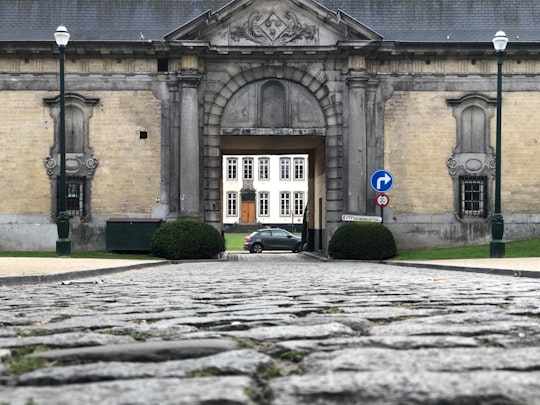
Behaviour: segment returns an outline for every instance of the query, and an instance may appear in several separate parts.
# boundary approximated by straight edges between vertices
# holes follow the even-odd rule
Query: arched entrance
[[[221,156],[232,154],[283,154],[300,153],[309,155],[307,218],[310,250],[326,251],[326,231],[328,219],[328,195],[336,196],[336,201],[330,201],[332,211],[341,212],[340,184],[338,180],[341,176],[340,167],[328,167],[328,161],[333,166],[340,154],[341,127],[337,123],[337,110],[326,86],[324,74],[317,78],[308,73],[282,67],[278,73],[266,78],[268,71],[259,70],[247,71],[234,78],[223,87],[222,94],[218,94],[210,111],[206,134],[205,160],[208,174],[205,186],[205,206],[213,208],[205,211],[205,220],[210,223],[212,218],[222,226],[222,215],[216,207],[221,207],[224,196],[221,172]],[[219,189],[214,178],[210,173],[217,175],[219,179]],[[329,190],[328,184],[337,191]],[[301,83],[310,83],[309,88]]]

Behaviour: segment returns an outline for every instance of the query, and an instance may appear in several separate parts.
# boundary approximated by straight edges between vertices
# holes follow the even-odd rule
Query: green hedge
[[[366,222],[349,222],[338,228],[329,242],[328,250],[330,257],[337,259],[370,260],[383,260],[391,258],[397,255],[397,250],[394,238],[390,230],[380,223]]]
[[[225,244],[224,239],[219,231],[212,226],[204,222],[196,220],[176,220],[162,225],[154,232],[151,242],[151,250],[153,255],[171,260],[188,259],[206,259],[213,258],[225,250]]]

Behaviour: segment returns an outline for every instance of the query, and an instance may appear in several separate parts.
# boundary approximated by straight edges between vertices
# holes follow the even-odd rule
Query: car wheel
[[[302,251],[302,246],[300,241],[295,247],[293,251],[293,253],[298,253]]]
[[[263,247],[262,244],[258,243],[257,243],[253,245],[250,251],[252,253],[261,253],[263,251]]]

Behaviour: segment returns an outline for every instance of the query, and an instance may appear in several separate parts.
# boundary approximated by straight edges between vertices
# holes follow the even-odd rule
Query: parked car
[[[244,246],[244,250],[248,250],[252,253],[260,253],[264,250],[290,250],[293,252],[300,252],[302,249],[301,239],[293,234],[285,230],[277,228],[272,228],[268,229],[260,229],[252,233],[245,238]]]

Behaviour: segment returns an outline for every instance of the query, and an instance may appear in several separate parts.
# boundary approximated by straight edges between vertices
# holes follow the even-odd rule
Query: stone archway
[[[260,67],[237,72],[212,96],[204,130],[204,171],[207,175],[204,180],[204,217],[206,222],[213,223],[217,227],[221,226],[221,156],[223,152],[248,151],[255,153],[260,150],[285,152],[304,151],[310,154],[310,189],[308,214],[313,249],[326,251],[326,231],[329,223],[339,223],[342,209],[341,192],[342,142],[341,107],[335,100],[327,84],[327,77],[322,65],[308,66],[301,67],[275,66],[268,68]],[[286,102],[286,109],[275,117],[259,104],[259,100],[266,94],[276,95]],[[249,103],[252,95],[257,102]]]

